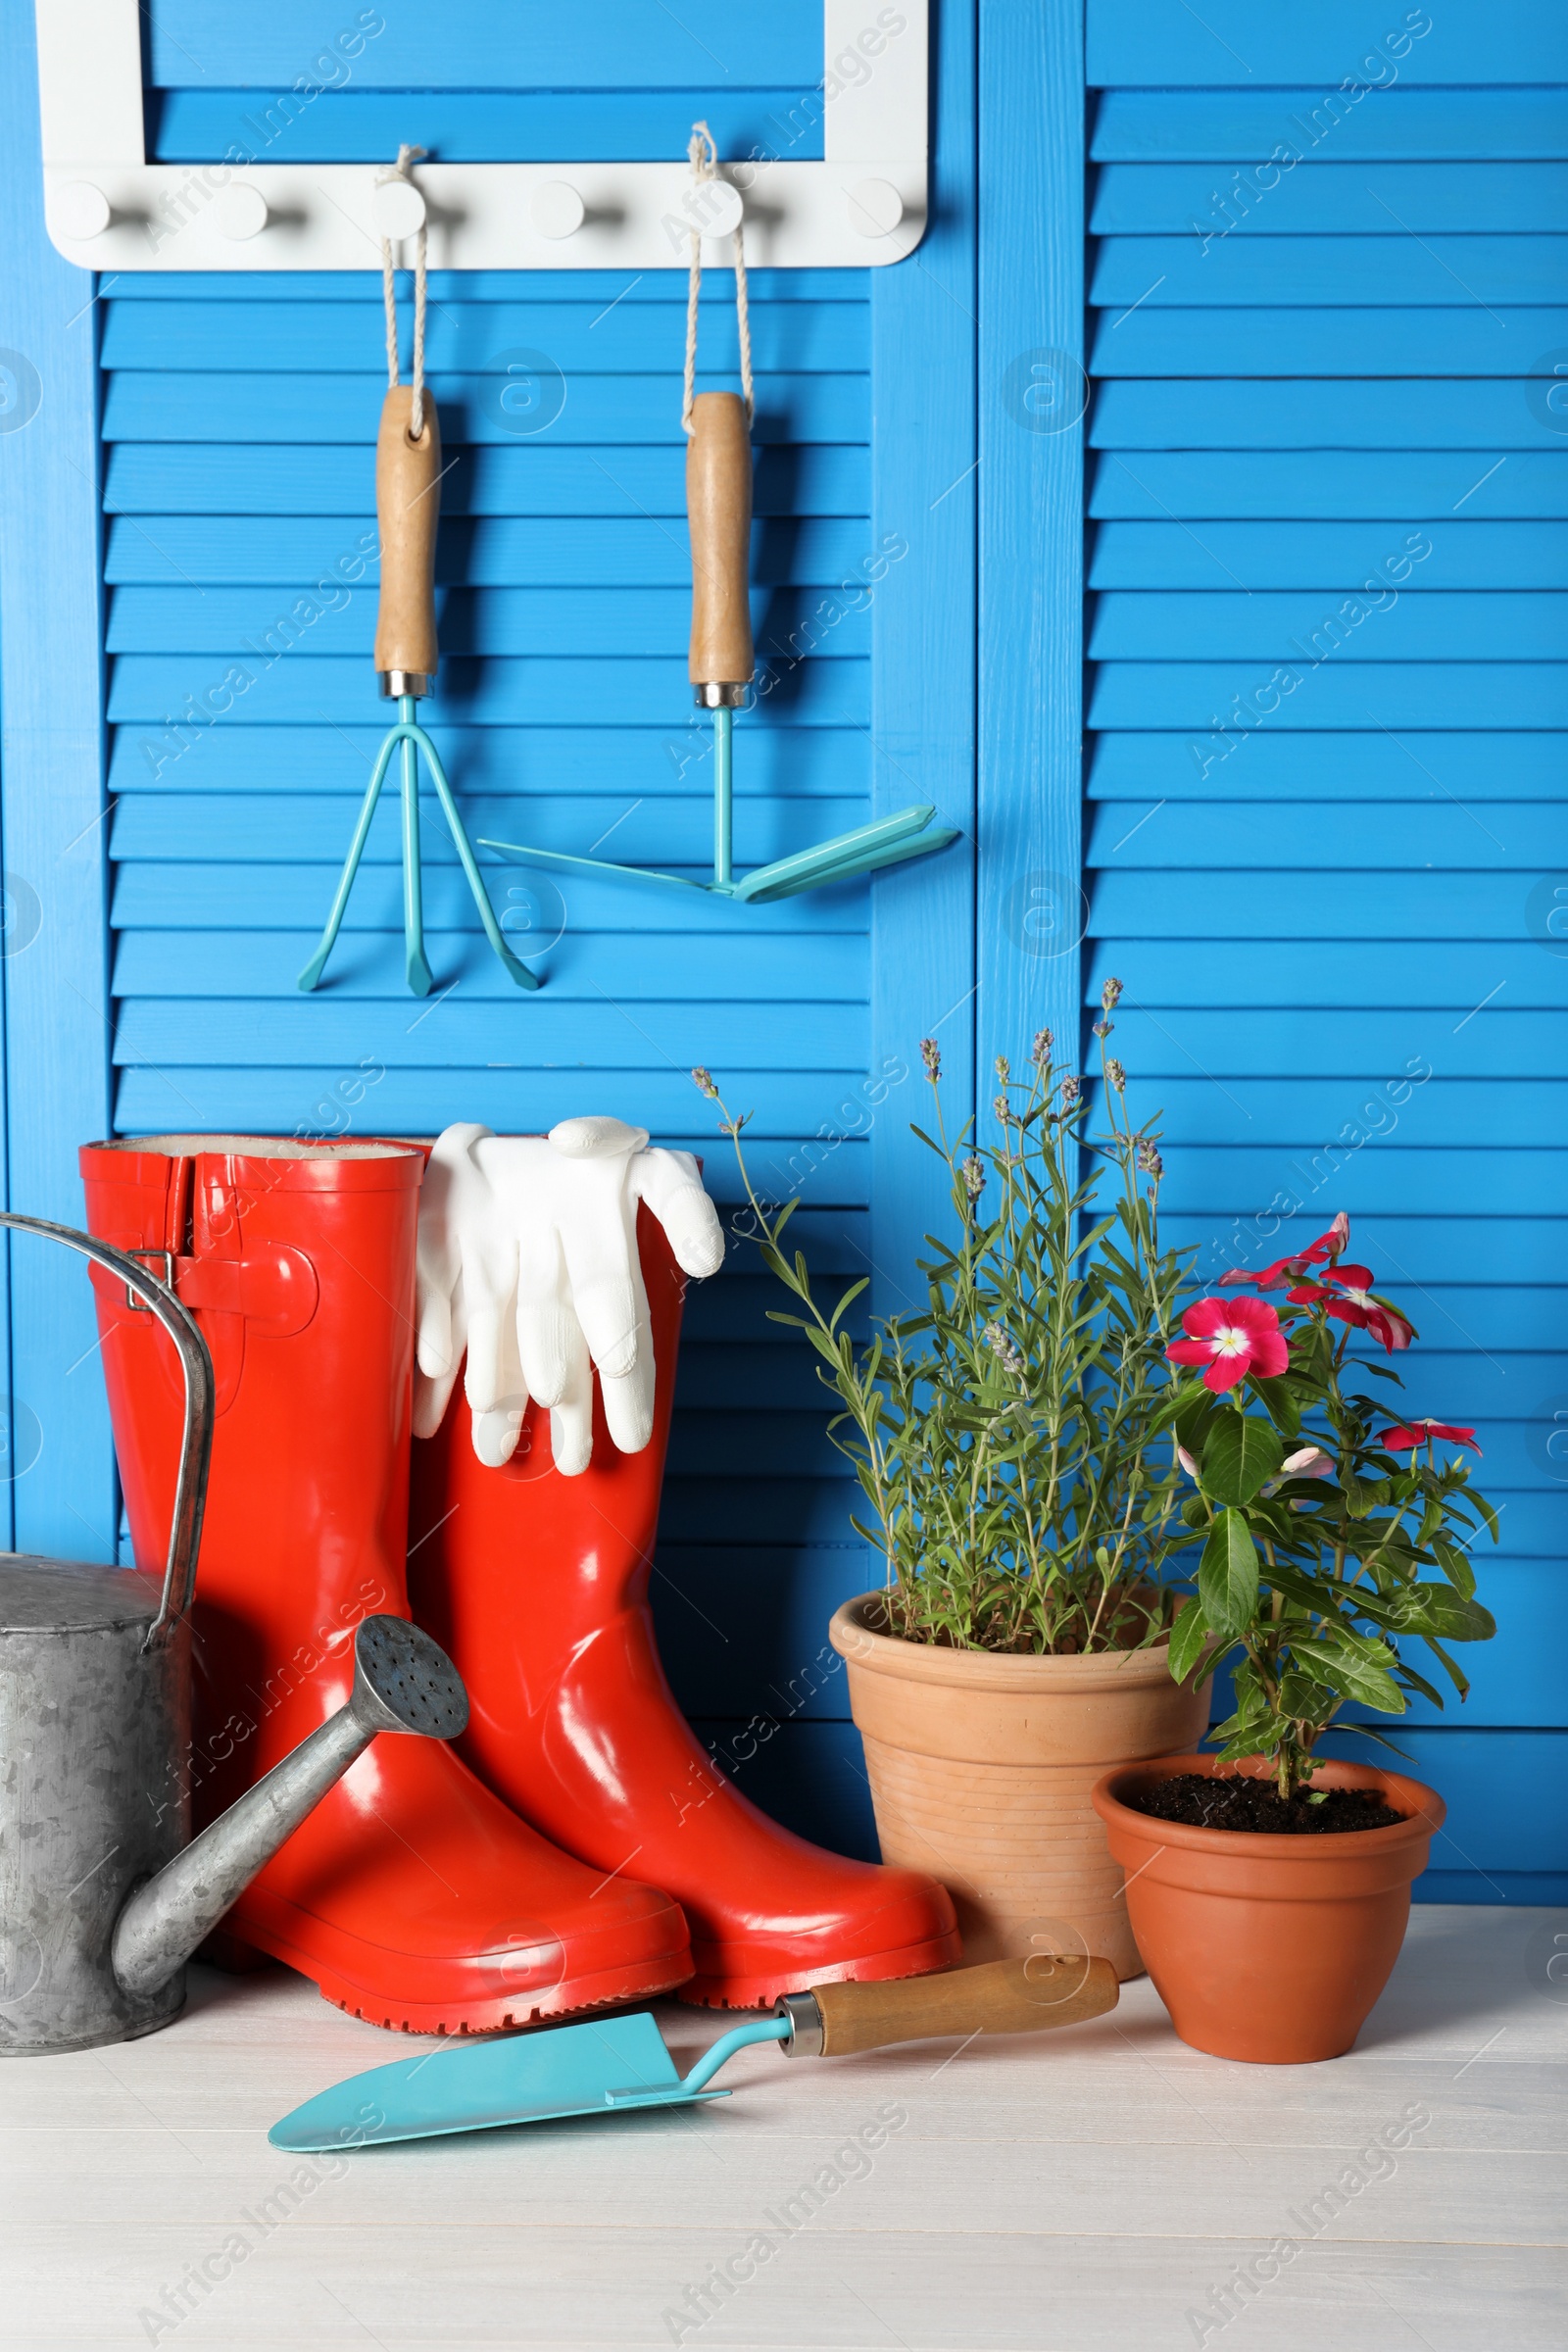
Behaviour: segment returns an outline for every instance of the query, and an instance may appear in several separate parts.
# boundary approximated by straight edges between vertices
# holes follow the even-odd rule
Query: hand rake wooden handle
[[[423,397],[423,426],[418,442],[409,437],[413,388],[401,385],[387,390],[376,447],[376,504],[381,546],[381,573],[374,656],[376,673],[433,678],[439,661],[433,596],[434,552],[439,518],[440,434],[436,408],[427,390]]]
[[[686,485],[693,570],[693,598],[689,675],[694,686],[748,686],[754,677],[755,660],[747,594],[752,493],[750,431],[743,400],[733,393],[710,392],[697,395],[693,404],[693,430],[687,450]]]
[[[821,2056],[847,2055],[914,2040],[956,2034],[1037,2033],[1086,2021],[1114,2009],[1120,1993],[1113,1967],[1103,1959],[1032,1955],[911,1980],[889,1983],[834,1983],[810,1988],[822,2020]]]

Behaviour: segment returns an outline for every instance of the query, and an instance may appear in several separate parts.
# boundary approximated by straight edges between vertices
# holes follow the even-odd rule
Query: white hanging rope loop
[[[416,239],[414,340],[410,438],[417,442],[423,435],[424,344],[426,296],[426,229],[422,220]],[[391,239],[381,238],[382,275],[389,389],[396,388],[400,380],[394,261]],[[410,166],[427,153],[421,146],[400,145],[396,163],[378,173],[378,185],[400,178],[413,185]]]
[[[683,388],[682,427],[689,438],[693,430],[699,306],[702,275],[701,231],[696,226],[691,233]],[[755,406],[743,223],[738,222],[733,234],[735,290],[742,388],[748,425],[754,421]],[[707,122],[695,122],[688,150],[695,188],[717,177],[716,147]]]

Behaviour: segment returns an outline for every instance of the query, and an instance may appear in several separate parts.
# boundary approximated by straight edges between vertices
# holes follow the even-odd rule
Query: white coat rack
[[[53,244],[72,261],[100,271],[377,270],[381,240],[427,230],[429,267],[444,270],[685,268],[693,229],[720,244],[743,216],[748,259],[756,268],[876,267],[906,258],[923,235],[927,212],[927,0],[824,0],[823,161],[724,163],[718,180],[695,188],[684,155],[666,163],[420,163],[416,183],[379,185],[373,164],[149,165],[145,154],[139,0],[36,0],[46,216]]]

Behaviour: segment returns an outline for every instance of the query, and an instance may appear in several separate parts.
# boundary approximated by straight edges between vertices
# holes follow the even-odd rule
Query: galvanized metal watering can
[[[68,1227],[0,1211],[0,1226],[46,1236],[106,1267],[126,1285],[127,1304],[152,1310],[178,1349],[184,1378],[185,1419],[168,1559],[162,1585],[137,1571],[0,1552],[0,2055],[89,2048],[144,2034],[169,2023],[184,2005],[184,1963],[262,1866],[381,1731],[452,1739],[466,1725],[467,1694],[445,1653],[412,1624],[386,1615],[364,1619],[355,1636],[355,1681],[350,1700],[194,1840],[189,1837],[190,1622],[213,1432],[215,1381],[207,1345],[188,1309],[137,1260]]]

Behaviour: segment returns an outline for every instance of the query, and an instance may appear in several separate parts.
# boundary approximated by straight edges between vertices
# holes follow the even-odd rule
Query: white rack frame
[[[138,0],[36,0],[46,218],[54,246],[71,261],[99,271],[376,270],[381,237],[372,214],[377,165],[155,165],[146,161]],[[744,199],[747,263],[760,268],[879,267],[906,258],[923,236],[927,207],[928,28],[926,0],[824,0],[826,74],[848,49],[866,69],[823,100],[824,161],[729,163],[719,169]],[[687,163],[665,163],[417,164],[414,174],[426,202],[429,267],[441,270],[683,268],[693,224],[703,226]],[[573,192],[583,208],[580,227],[561,235],[559,218],[574,213]],[[705,241],[705,259],[728,260],[728,237]]]

